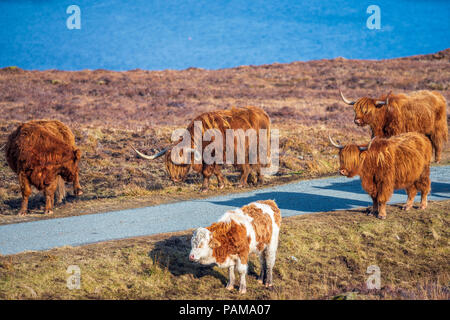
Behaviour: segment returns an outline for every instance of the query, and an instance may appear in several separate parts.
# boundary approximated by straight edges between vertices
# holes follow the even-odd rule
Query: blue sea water
[[[308,0],[219,0],[112,0],[108,1],[94,0],[0,0],[0,67],[13,65],[26,69],[57,69],[68,70],[97,69],[128,70],[137,68],[155,70],[194,67],[214,69],[244,65],[255,65],[279,62],[303,61],[341,56],[350,59],[383,59],[435,52],[450,47],[450,0],[399,0],[395,1],[375,0],[368,1],[354,0],[320,1]],[[81,29],[70,30],[66,27],[67,7],[74,4],[81,8]],[[366,12],[368,5],[379,5],[381,12],[381,29],[370,30],[365,24],[370,15]]]

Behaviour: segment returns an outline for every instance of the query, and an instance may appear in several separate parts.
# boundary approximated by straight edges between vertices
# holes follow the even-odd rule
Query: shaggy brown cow
[[[223,162],[226,163],[226,152],[227,146],[234,150],[234,165],[241,170],[240,186],[246,186],[249,174],[253,171],[256,171],[259,183],[263,183],[263,178],[261,172],[261,167],[268,166],[268,162],[270,157],[270,118],[262,109],[250,106],[243,108],[235,108],[204,113],[194,119],[189,125],[187,129],[191,136],[191,146],[194,150],[194,123],[201,120],[202,126],[202,135],[209,129],[217,129],[221,134],[223,138]],[[145,159],[152,160],[165,154],[165,160],[166,168],[173,182],[184,181],[191,168],[196,172],[202,173],[203,177],[202,192],[208,191],[210,177],[214,174],[217,177],[220,190],[224,187],[224,178],[221,172],[222,164],[216,163],[209,164],[205,163],[204,158],[200,164],[194,163],[195,154],[192,151],[190,164],[177,164],[172,161],[171,155],[172,149],[179,141],[165,148],[160,152],[152,156],[148,156],[140,152],[132,147],[138,155]],[[259,129],[267,129],[267,159],[261,162],[258,155],[257,163],[253,164],[249,164],[249,138],[245,138],[245,162],[242,164],[237,164],[237,159],[238,149],[237,138],[231,139],[227,139],[226,129],[241,129],[245,132],[249,129],[254,129],[259,138]],[[203,140],[202,151],[212,142]]]
[[[432,147],[430,141],[424,135],[414,132],[410,132],[387,138],[374,137],[367,147],[351,144],[344,146],[337,144],[329,137],[331,143],[339,149],[340,168],[339,173],[347,177],[360,176],[363,189],[372,197],[373,202],[372,213],[382,219],[386,219],[386,204],[391,197],[395,189],[406,189],[408,196],[407,203],[403,206],[403,210],[410,210],[418,190],[421,192],[421,209],[425,209],[427,205],[427,195],[430,190],[430,163],[432,155]]]
[[[433,91],[417,91],[408,95],[404,94],[389,94],[378,99],[374,99],[366,97],[361,98],[356,101],[350,101],[345,98],[341,91],[341,96],[345,103],[354,106],[355,116],[354,122],[360,126],[369,125],[372,131],[372,137],[389,137],[406,132],[418,132],[424,134],[431,140],[435,153],[435,161],[440,163],[442,150],[444,143],[448,140],[447,111],[446,100],[440,93]]]
[[[24,123],[11,133],[6,144],[6,158],[8,163],[12,170],[18,174],[23,199],[19,215],[26,215],[28,204],[28,199],[31,194],[31,185],[35,186],[39,191],[43,191],[46,198],[45,213],[51,215],[54,202],[55,191],[59,190],[59,201],[64,196],[64,181],[73,182],[74,194],[78,196],[82,194],[78,176],[78,164],[81,156],[81,152],[75,145],[75,140],[73,135],[69,128],[59,121],[45,120],[38,120]]]

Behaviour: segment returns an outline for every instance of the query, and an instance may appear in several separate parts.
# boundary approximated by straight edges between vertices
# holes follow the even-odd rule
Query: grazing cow
[[[81,195],[82,191],[79,183],[78,172],[78,164],[81,157],[81,152],[75,145],[75,140],[73,135],[69,128],[59,121],[47,120],[38,120],[24,123],[11,133],[6,144],[6,158],[9,165],[14,172],[18,174],[19,182],[21,189],[23,199],[19,215],[23,215],[27,213],[28,209],[28,199],[31,194],[31,185],[35,186],[39,191],[43,191],[46,198],[45,214],[49,214],[53,213],[54,196],[56,191],[59,191],[58,200],[61,200],[64,195],[64,180],[73,183],[74,195]]]
[[[424,134],[430,139],[435,152],[435,161],[440,163],[443,146],[448,138],[447,111],[446,100],[440,93],[433,91],[417,91],[408,95],[404,94],[389,94],[378,99],[374,99],[366,97],[361,98],[356,101],[348,101],[340,91],[343,102],[354,106],[355,116],[354,122],[359,126],[369,125],[372,132],[372,137],[386,137],[386,138],[406,132],[418,132]]]
[[[258,281],[268,287],[272,287],[272,272],[276,257],[281,219],[281,213],[274,200],[266,200],[251,203],[241,208],[226,212],[219,221],[206,228],[198,228],[194,233],[191,241],[192,249],[189,256],[190,260],[203,264],[217,264],[220,268],[229,268],[229,281],[226,287],[230,291],[234,288],[235,266],[240,276],[240,282],[239,293],[246,293],[246,276],[248,265],[248,258],[250,253],[255,253],[259,256],[261,264],[261,272]]]
[[[425,209],[427,205],[427,195],[430,190],[430,163],[432,155],[432,147],[430,141],[424,135],[414,132],[410,132],[387,138],[374,137],[367,147],[354,144],[343,146],[335,142],[329,137],[331,143],[339,149],[340,168],[339,173],[347,177],[360,176],[363,189],[370,195],[373,201],[373,208],[368,212],[376,215],[381,219],[386,219],[386,204],[391,197],[395,189],[406,189],[408,197],[407,203],[403,206],[403,210],[409,210],[412,206],[418,189],[421,193],[421,202],[420,209]]]
[[[195,149],[194,132],[195,128],[194,123],[198,121],[202,123],[202,134],[209,129],[216,129],[223,136],[223,163],[226,163],[226,153],[227,145],[234,150],[234,166],[241,170],[240,187],[246,186],[249,174],[255,170],[258,177],[258,183],[263,183],[263,177],[261,173],[261,167],[268,166],[270,154],[270,118],[262,109],[250,106],[243,108],[235,108],[204,113],[194,119],[189,125],[187,129],[191,136],[191,148]],[[224,178],[221,172],[222,164],[215,162],[211,164],[207,164],[204,159],[198,164],[194,162],[196,156],[202,157],[192,152],[191,157],[191,162],[183,164],[178,164],[172,161],[171,153],[174,146],[180,141],[166,148],[152,156],[145,155],[132,147],[135,152],[141,157],[145,159],[152,160],[166,154],[165,159],[166,168],[173,182],[177,182],[184,181],[191,168],[196,172],[202,173],[203,177],[202,192],[208,191],[210,178],[214,173],[218,180],[218,185],[221,190],[224,186]],[[249,138],[245,138],[245,162],[240,164],[237,161],[238,148],[237,137],[233,136],[233,139],[228,139],[226,132],[229,128],[235,130],[241,129],[245,132],[250,129],[255,130],[258,138],[257,142],[260,146],[260,130],[263,129],[267,130],[267,159],[261,160],[258,153],[257,163],[250,163],[249,158]],[[208,145],[214,142],[203,141],[201,151],[203,152]]]

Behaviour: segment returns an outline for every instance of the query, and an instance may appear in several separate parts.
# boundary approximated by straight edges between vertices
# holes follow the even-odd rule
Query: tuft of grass
[[[431,202],[426,210],[413,209],[407,212],[402,211],[399,206],[389,206],[387,220],[380,220],[364,214],[363,209],[313,214],[284,218],[282,222],[279,248],[274,270],[274,289],[269,291],[257,282],[260,265],[256,256],[250,256],[247,294],[239,295],[236,289],[231,292],[225,289],[227,270],[193,263],[188,260],[191,231],[187,231],[100,243],[78,247],[65,247],[42,252],[30,252],[0,257],[0,299],[339,299],[450,299],[450,250],[448,243],[450,236],[450,200],[438,202]],[[66,285],[68,275],[66,271],[69,265],[79,265],[81,272],[81,290],[69,290]],[[381,288],[369,290],[366,285],[368,277],[367,268],[374,264],[380,268]]]

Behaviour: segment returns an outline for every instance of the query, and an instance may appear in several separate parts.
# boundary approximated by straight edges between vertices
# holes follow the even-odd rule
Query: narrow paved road
[[[370,198],[362,189],[358,178],[349,179],[344,177],[308,180],[250,192],[222,196],[205,199],[188,201],[136,209],[38,221],[0,226],[0,254],[6,255],[18,253],[29,250],[43,250],[66,245],[74,246],[103,241],[184,230],[201,226],[206,226],[217,220],[225,211],[260,199],[274,199],[278,204],[284,217],[317,212],[364,207],[371,204]],[[431,171],[432,190],[429,200],[441,200],[450,199],[450,165],[441,167],[433,167]],[[406,202],[406,195],[404,191],[397,191],[389,203]],[[420,199],[418,195],[416,202]]]

